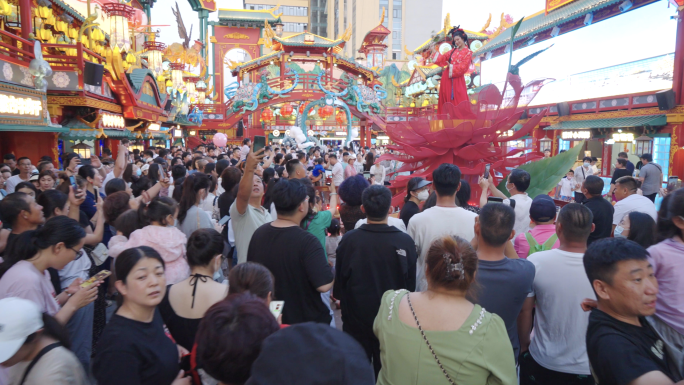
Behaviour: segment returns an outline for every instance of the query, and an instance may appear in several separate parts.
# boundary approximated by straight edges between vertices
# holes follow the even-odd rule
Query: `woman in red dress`
[[[452,103],[455,106],[464,101],[468,100],[464,75],[468,70],[471,64],[472,58],[472,53],[469,49],[467,44],[468,40],[467,34],[458,27],[454,27],[447,35],[447,42],[450,38],[454,48],[442,55],[437,51],[435,55],[434,63],[444,68],[440,83],[438,106],[438,114],[443,114],[443,105],[448,102]]]

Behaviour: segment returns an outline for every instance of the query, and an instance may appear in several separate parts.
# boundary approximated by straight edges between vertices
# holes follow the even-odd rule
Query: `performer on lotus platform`
[[[448,102],[457,105],[461,102],[468,100],[464,75],[468,70],[471,64],[472,58],[472,53],[468,47],[468,38],[464,30],[454,26],[447,35],[447,42],[450,42],[454,48],[446,53],[441,54],[436,50],[434,63],[442,67],[445,67],[441,77],[438,104],[438,114],[443,114],[443,105]]]

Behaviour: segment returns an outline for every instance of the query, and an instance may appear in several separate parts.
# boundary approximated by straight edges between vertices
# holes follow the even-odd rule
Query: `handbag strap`
[[[28,366],[25,372],[19,385],[23,385],[28,375],[37,362],[46,354],[50,351],[58,347],[63,346],[58,342],[57,342],[44,347],[33,359]]]
[[[428,340],[419,322],[411,303],[410,298],[410,293],[407,293],[406,296],[408,304],[413,315],[418,328],[423,338],[431,352],[435,360],[450,384],[455,385],[456,384],[449,375],[437,356],[434,350]]]

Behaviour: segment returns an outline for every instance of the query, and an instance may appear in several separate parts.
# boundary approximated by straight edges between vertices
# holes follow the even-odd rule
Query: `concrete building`
[[[444,18],[442,14],[443,0],[404,0],[406,3],[406,16],[403,40],[409,51],[413,51],[426,41],[432,34],[437,32],[443,28]]]
[[[404,47],[411,51],[417,47],[430,37],[432,31],[440,30],[443,26],[442,9],[443,0],[243,0],[245,10],[258,10],[271,9],[280,4],[274,13],[282,13],[284,36],[289,36],[306,30],[314,34],[334,40],[342,36],[350,24],[352,29],[352,38],[344,49],[344,54],[350,58],[366,58],[358,52],[366,34],[378,25],[384,7],[385,13],[383,25],[392,32],[385,42],[388,47],[386,61],[402,61],[407,59]]]
[[[392,32],[385,43],[389,46],[386,57],[388,61],[406,60],[405,46],[411,51],[424,42],[430,35],[431,31],[441,29],[442,19],[442,6],[443,0],[328,0],[328,37],[334,39],[342,35],[348,26],[352,25],[352,38],[345,48],[344,52],[348,57],[355,58],[363,56],[358,51],[367,32],[376,27],[381,18],[383,7],[386,15],[382,24]]]
[[[311,10],[310,3],[316,0],[243,0],[243,5],[245,10],[260,10],[271,9],[280,4],[279,8],[274,12],[275,14],[282,13],[281,18],[283,22],[283,36],[286,37],[291,35],[309,30],[310,14]]]

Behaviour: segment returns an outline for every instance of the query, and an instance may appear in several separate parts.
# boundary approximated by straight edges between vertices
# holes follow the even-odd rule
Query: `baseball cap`
[[[547,222],[553,220],[556,216],[556,207],[555,203],[552,198],[547,195],[541,195],[535,196],[530,207],[530,216],[534,221],[541,222]]]
[[[29,180],[30,181],[38,181],[39,179],[39,174],[36,169],[34,172],[33,171]]]
[[[370,385],[375,384],[374,372],[365,352],[359,343],[351,336],[327,325],[309,322],[290,326],[270,335],[262,344],[261,351],[251,368],[251,376],[245,385],[288,384],[310,385],[317,384],[342,385]]]
[[[11,297],[0,300],[0,363],[4,362],[8,360],[17,353],[26,340],[28,336],[43,328],[42,313],[38,306],[34,302],[24,299]]]
[[[143,171],[143,172],[148,170],[150,166],[149,164],[145,164],[141,167],[141,171]]]

